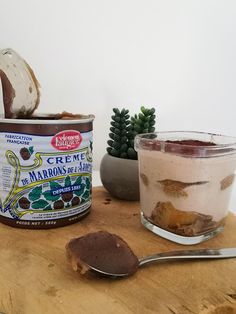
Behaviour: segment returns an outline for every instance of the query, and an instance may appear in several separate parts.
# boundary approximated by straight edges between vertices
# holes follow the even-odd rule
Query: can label
[[[85,212],[91,206],[91,187],[92,165],[92,131],[81,133],[76,130],[64,130],[52,136],[45,135],[43,136],[9,132],[0,132],[0,142],[2,146],[0,149],[0,158],[1,162],[0,171],[0,214],[7,218],[16,219],[19,224],[28,222],[39,221],[47,221],[52,224],[58,219],[69,217]]]

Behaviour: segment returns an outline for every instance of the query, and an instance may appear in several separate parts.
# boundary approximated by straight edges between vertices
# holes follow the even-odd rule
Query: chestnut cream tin
[[[92,180],[92,144],[93,114],[76,119],[57,120],[50,117],[27,119],[10,119],[0,118],[0,159],[1,163],[0,170],[0,221],[11,226],[23,228],[39,229],[52,228],[74,223],[89,213],[91,202]]]

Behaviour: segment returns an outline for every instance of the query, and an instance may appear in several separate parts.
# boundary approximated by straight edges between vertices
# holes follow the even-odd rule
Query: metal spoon
[[[104,271],[106,270],[96,268],[90,265],[86,264],[86,267],[90,270],[94,272],[104,276],[119,277],[125,277],[130,275],[134,273],[138,270],[138,267],[151,263],[159,261],[167,261],[182,260],[205,259],[220,259],[231,258],[236,257],[236,248],[224,248],[222,249],[205,249],[185,250],[173,251],[155,254],[138,259],[137,267],[132,273],[115,273]]]

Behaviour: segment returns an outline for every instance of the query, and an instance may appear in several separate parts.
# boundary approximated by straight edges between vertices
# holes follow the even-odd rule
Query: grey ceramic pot
[[[135,201],[139,200],[139,181],[138,164],[137,160],[126,159],[114,157],[108,154],[105,154],[101,162],[100,169],[100,177],[103,185],[111,195],[119,199]]]

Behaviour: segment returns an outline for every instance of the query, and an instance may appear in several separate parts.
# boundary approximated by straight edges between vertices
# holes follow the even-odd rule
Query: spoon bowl
[[[137,271],[139,267],[156,262],[161,261],[195,260],[232,258],[236,257],[236,248],[206,249],[180,250],[159,253],[140,258],[136,256],[126,242],[118,236],[104,231],[93,233],[91,233],[79,238],[73,239],[66,246],[68,257],[72,264],[72,266],[75,271],[80,270],[82,274],[91,271],[99,275],[117,278],[126,277],[132,275]]]

